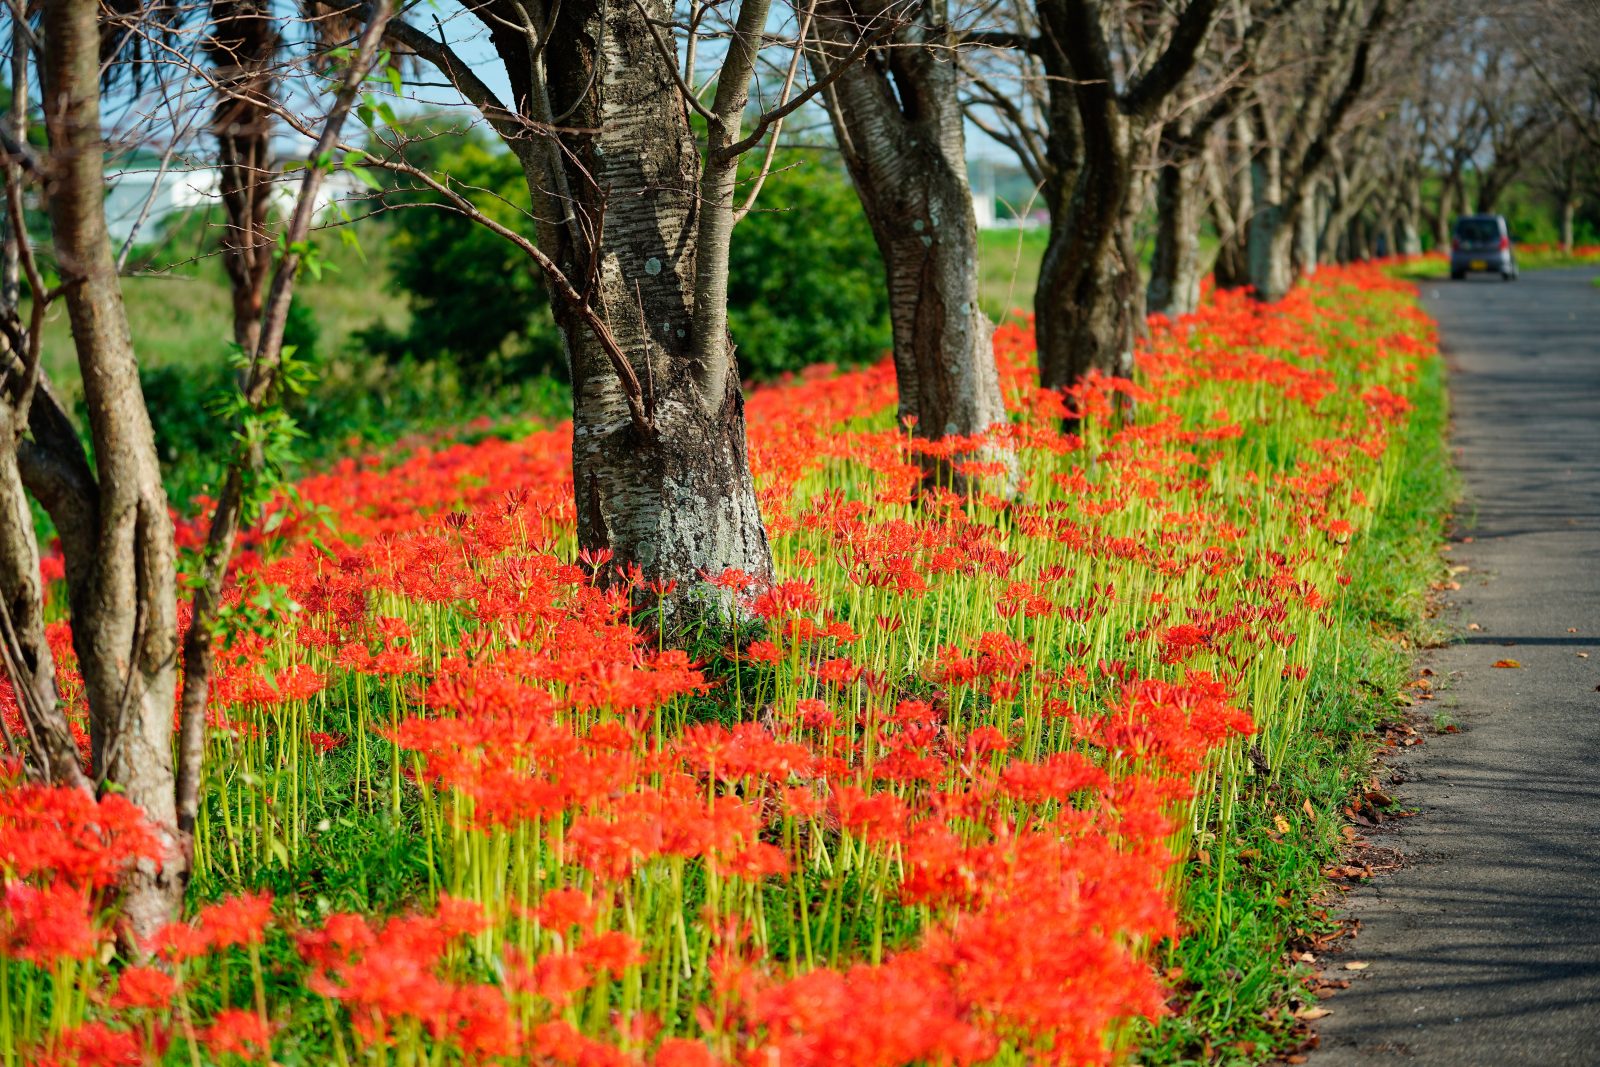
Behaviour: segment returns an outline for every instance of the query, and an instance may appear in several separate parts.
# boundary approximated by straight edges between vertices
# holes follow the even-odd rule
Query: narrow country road
[[[1454,439],[1467,493],[1449,560],[1461,568],[1446,619],[1466,640],[1429,656],[1442,692],[1425,707],[1453,716],[1464,732],[1433,738],[1404,754],[1399,797],[1422,813],[1393,836],[1372,835],[1372,843],[1395,846],[1407,855],[1407,866],[1351,894],[1346,901],[1362,930],[1329,965],[1329,977],[1352,979],[1351,987],[1323,1004],[1334,1013],[1319,1024],[1323,1046],[1309,1058],[1312,1067],[1401,1063],[1418,1067],[1600,1066],[1600,574],[1600,290],[1591,285],[1596,270],[1527,273],[1514,285],[1487,279],[1423,284],[1423,305],[1438,321],[1452,372]],[[1521,669],[1493,668],[1502,659],[1520,661]],[[1367,960],[1366,970],[1347,971],[1343,963]]]

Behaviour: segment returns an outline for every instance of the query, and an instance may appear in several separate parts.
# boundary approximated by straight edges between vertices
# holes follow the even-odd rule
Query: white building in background
[[[1046,224],[1046,215],[1035,206],[1025,217],[1016,217],[1015,212],[1028,208],[1034,199],[1030,194],[1019,197],[1020,202],[1004,203],[1005,213],[1001,214],[1002,200],[997,191],[1000,184],[996,176],[1003,166],[990,159],[980,157],[968,159],[969,182],[978,230],[1000,230],[1033,229]],[[1011,188],[1015,187],[1018,167],[1008,167]]]
[[[994,168],[992,162],[983,159],[969,161],[968,168],[977,228],[983,230],[996,228],[997,214]]]
[[[164,222],[189,212],[203,212],[214,205],[220,207],[220,171],[215,168],[181,169],[175,166],[163,171],[157,167],[136,167],[108,173],[105,205],[108,228],[114,241],[121,244],[138,228],[138,241],[150,240],[158,234]],[[337,170],[327,175],[318,193],[316,207],[320,214],[337,200],[359,199],[370,190],[347,172]],[[301,173],[287,172],[273,189],[277,210],[286,212],[291,209],[300,187]]]

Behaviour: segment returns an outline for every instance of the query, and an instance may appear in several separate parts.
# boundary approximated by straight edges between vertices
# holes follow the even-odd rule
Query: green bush
[[[408,207],[389,214],[390,286],[411,302],[412,322],[405,333],[378,326],[360,335],[368,348],[393,362],[451,360],[466,381],[478,385],[515,381],[539,374],[565,375],[564,357],[542,280],[526,254],[485,228],[453,212],[435,207]],[[426,163],[440,175],[447,175],[489,218],[532,238],[528,191],[521,169],[511,154],[492,150],[480,135],[453,137],[451,147]],[[437,203],[439,198],[429,192],[408,197],[412,204]],[[443,137],[419,142],[437,151]]]
[[[731,249],[729,299],[730,327],[745,378],[765,379],[818,362],[849,364],[877,358],[892,343],[881,259],[851,184],[838,166],[811,153],[781,153],[754,210],[735,230]],[[368,347],[394,358],[455,360],[467,380],[489,383],[515,381],[537,373],[565,374],[560,345],[540,276],[524,254],[495,234],[451,212],[408,208],[391,214],[391,285],[410,299],[413,323],[406,334],[374,329],[362,336]],[[439,151],[443,136],[417,142],[430,148],[429,165],[463,188],[475,188],[474,202],[496,221],[530,235],[524,175],[514,157],[469,134],[452,138],[449,151]]]
[[[876,359],[892,344],[885,276],[881,257],[850,181],[837,164],[815,152],[780,151],[754,210],[735,228],[730,255],[729,318],[743,376],[763,380],[816,363],[852,364]],[[754,164],[747,165],[742,197]]]

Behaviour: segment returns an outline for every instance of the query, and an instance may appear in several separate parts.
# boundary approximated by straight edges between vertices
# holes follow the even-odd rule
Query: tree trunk
[[[880,61],[856,62],[840,76],[829,95],[829,111],[837,139],[886,267],[900,418],[914,423],[914,434],[925,439],[980,434],[1007,419],[992,346],[993,327],[979,305],[977,227],[966,167],[963,115],[957,95],[959,70],[942,49],[954,45],[940,5],[926,6],[921,20],[895,33]],[[818,11],[818,24],[837,52],[854,48],[864,12],[839,2]],[[812,64],[818,79],[829,71],[826,56],[813,50]],[[949,483],[952,472],[930,463],[929,476]]]
[[[1320,184],[1313,182],[1301,199],[1296,215],[1296,232],[1293,258],[1295,274],[1299,276],[1308,276],[1315,273],[1318,263],[1320,228],[1318,224],[1322,200]]]
[[[771,576],[771,558],[748,465],[743,398],[728,337],[695,337],[695,292],[700,155],[672,72],[644,19],[670,20],[670,6],[660,0],[644,0],[642,17],[606,17],[601,3],[563,4],[545,52],[545,79],[527,68],[527,39],[502,25],[491,30],[519,101],[547,99],[568,127],[557,165],[527,167],[535,203],[541,206],[540,245],[580,289],[592,284],[593,300],[629,361],[646,419],[635,418],[631,387],[593,332],[564,300],[551,301],[569,354],[573,380],[573,472],[579,544],[590,553],[613,554],[602,579],[616,580],[634,566],[646,581],[674,586],[663,598],[668,614],[699,606],[710,590],[702,578],[734,567],[765,581]],[[563,187],[571,193],[566,203],[551,194]]]
[[[5,596],[0,608],[0,662],[5,664],[28,734],[28,758],[41,779],[58,784],[88,789],[90,784],[80,766],[78,749],[60,706],[52,654],[45,636],[40,583],[40,561],[32,515],[17,463],[17,445],[22,433],[14,396],[7,396],[0,406],[0,591]]]
[[[1395,248],[1395,228],[1392,215],[1386,212],[1379,216],[1380,221],[1376,225],[1372,250],[1375,256],[1380,257],[1394,256]]]
[[[1248,117],[1241,113],[1233,119],[1223,163],[1224,173],[1215,176],[1213,202],[1220,209],[1226,204],[1232,226],[1225,230],[1219,225],[1221,240],[1213,270],[1215,281],[1219,288],[1230,289],[1242,288],[1250,284],[1248,244],[1249,220],[1254,211],[1252,171],[1247,161],[1252,157],[1254,138]]]
[[[1397,212],[1395,235],[1397,243],[1396,252],[1403,257],[1414,257],[1422,254],[1422,239],[1420,229],[1422,207],[1420,181],[1413,176],[1405,190],[1396,200]]]
[[[1092,369],[1109,375],[1132,376],[1135,332],[1137,265],[1122,237],[1120,219],[1108,218],[1098,210],[1073,212],[1072,223],[1054,221],[1065,212],[1054,213],[1035,297],[1037,342],[1042,385],[1049,389],[1072,385]],[[1088,196],[1082,206],[1104,209],[1105,203]]]
[[[213,65],[218,99],[211,126],[218,148],[219,190],[226,217],[220,244],[222,261],[230,282],[234,339],[244,352],[253,353],[257,348],[266,281],[273,261],[274,243],[266,231],[273,183],[269,94],[274,90],[270,69],[280,43],[268,0],[213,0],[211,14],[213,29],[204,46]]]
[[[1442,184],[1433,215],[1434,250],[1448,252],[1452,244],[1453,202],[1451,189],[1448,184]]]
[[[1136,321],[1138,266],[1125,239],[1124,213],[1131,195],[1133,136],[1110,79],[1075,70],[1065,54],[1070,47],[1083,52],[1082,10],[1068,0],[1044,0],[1038,6],[1044,38],[1050,43],[1043,51],[1048,84],[1048,151],[1054,171],[1044,190],[1050,214],[1049,235],[1035,294],[1035,321],[1041,384],[1050,389],[1071,386],[1091,370],[1126,377],[1133,373],[1133,342],[1142,323]]]
[[[1575,217],[1578,203],[1577,197],[1570,195],[1564,195],[1561,200],[1560,215],[1560,236],[1561,248],[1563,252],[1570,255],[1573,250],[1574,242]]]
[[[1201,275],[1199,237],[1201,201],[1195,162],[1170,159],[1163,163],[1157,176],[1156,199],[1156,231],[1147,296],[1147,308],[1150,314],[1162,314],[1174,318],[1195,311],[1199,303]]]
[[[1406,209],[1397,219],[1395,227],[1396,253],[1403,257],[1414,257],[1420,255],[1422,251],[1421,235],[1417,226],[1415,214]]]
[[[190,623],[184,635],[176,803],[179,830],[192,835],[200,805],[204,769],[206,713],[215,658],[214,634],[236,538],[241,528],[257,518],[246,509],[245,486],[259,471],[263,456],[253,443],[231,456],[220,494],[214,506],[191,602]],[[368,5],[367,20],[336,89],[322,128],[307,160],[290,220],[280,239],[286,252],[278,260],[272,286],[261,306],[260,318],[241,332],[241,344],[249,340],[249,363],[242,376],[242,394],[248,411],[260,412],[280,394],[278,373],[282,366],[284,332],[302,259],[300,249],[313,229],[318,193],[326,178],[333,151],[363,83],[372,72],[393,7],[387,0]]]
[[[1294,281],[1293,252],[1296,230],[1294,214],[1281,201],[1281,187],[1275,150],[1267,149],[1251,163],[1252,197],[1256,207],[1248,228],[1249,278],[1257,299],[1274,303],[1288,293]]]
[[[159,837],[165,863],[142,862],[127,876],[124,911],[134,936],[143,938],[172,917],[180,901],[187,863],[176,821],[171,745],[177,665],[177,634],[174,536],[103,212],[104,178],[99,106],[98,0],[54,0],[45,7],[44,114],[52,154],[47,196],[57,258],[82,379],[98,485],[92,558],[86,559],[68,542],[73,638],[90,707],[94,774],[97,782],[116,788],[144,811]]]

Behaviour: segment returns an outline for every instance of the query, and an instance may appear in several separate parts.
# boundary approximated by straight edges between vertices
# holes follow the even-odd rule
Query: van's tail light
[[[1461,243],[1459,237],[1454,237],[1451,242],[1451,247],[1452,251],[1460,251]]]
[[[1502,251],[1508,250],[1510,248],[1511,244],[1509,237],[1502,235],[1500,238],[1498,247]]]

